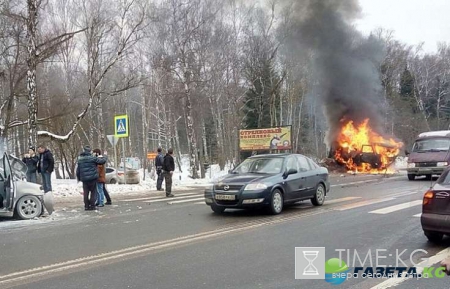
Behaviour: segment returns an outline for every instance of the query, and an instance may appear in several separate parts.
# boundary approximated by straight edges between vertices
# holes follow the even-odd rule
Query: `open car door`
[[[6,209],[12,210],[13,208],[14,201],[15,195],[16,190],[13,176],[12,171],[11,165],[9,161],[8,154],[4,153],[2,161],[5,184],[5,190],[6,200],[5,205]]]

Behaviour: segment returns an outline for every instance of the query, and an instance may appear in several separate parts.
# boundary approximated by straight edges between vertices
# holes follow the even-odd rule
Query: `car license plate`
[[[216,194],[215,197],[216,200],[235,200],[236,195],[235,197],[235,195],[230,195]]]

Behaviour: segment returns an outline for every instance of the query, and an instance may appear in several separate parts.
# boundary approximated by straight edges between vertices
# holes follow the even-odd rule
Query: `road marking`
[[[118,200],[121,202],[138,201],[149,200],[158,199],[167,198],[164,196],[154,196],[150,197],[146,197],[130,199]],[[177,194],[177,196],[183,196],[199,194],[197,193],[183,193],[181,194]]]
[[[206,205],[205,201],[201,201],[203,202],[196,202],[193,204],[198,205]]]
[[[368,200],[355,203],[351,204],[345,205],[339,208],[334,209],[340,211],[348,210],[361,207],[379,203],[394,200],[394,198],[390,197],[388,198],[380,199]]]
[[[165,202],[173,200],[178,200],[190,198],[204,196],[204,194],[194,194],[196,195],[182,196],[177,196],[170,198],[165,197],[163,198],[152,200],[144,201],[144,203],[152,203],[161,202]]]
[[[343,197],[345,198],[333,199],[329,200],[325,200],[325,203],[323,204],[331,204],[343,202],[351,200],[360,199],[362,198],[360,197]]]
[[[421,193],[421,194],[425,192],[419,191],[406,191],[408,192],[395,193],[397,194],[390,195],[390,197],[394,197],[394,198],[406,196],[412,195],[416,194]]]
[[[100,254],[71,260],[63,262],[30,269],[1,276],[0,277],[0,288],[10,288],[16,286],[19,281],[22,286],[25,283],[30,283],[36,280],[36,278],[50,278],[52,274],[60,273],[71,270],[85,270],[87,266],[98,265],[109,262],[122,260],[126,258],[142,257],[143,254],[158,250],[165,249],[204,240],[212,239],[234,233],[243,232],[263,227],[300,219],[306,217],[308,217],[331,211],[330,209],[321,208],[314,210],[305,212],[301,214],[297,214],[281,216],[275,216],[268,219],[250,221],[240,224],[227,225],[227,226],[213,230],[162,241],[135,246]]]
[[[440,262],[445,259],[449,257],[450,252],[450,248],[446,248],[430,258],[419,263],[416,267],[417,274],[421,274],[423,272],[424,268],[425,267],[429,267]],[[394,277],[396,278],[391,278],[371,288],[372,289],[384,289],[393,287],[399,285],[405,281],[411,279],[407,277]]]
[[[421,205],[422,204],[422,200],[415,200],[417,201],[413,201],[400,204],[384,208],[376,210],[370,212],[368,213],[377,214],[386,214],[409,208],[410,208]]]
[[[177,204],[191,202],[196,201],[203,200],[206,198],[202,197],[201,198],[197,198],[184,200],[169,202],[167,203],[170,204]]]
[[[376,180],[371,180],[359,181],[347,183],[337,184],[332,185],[329,187],[333,187],[346,186],[360,184],[371,182],[375,182],[379,180],[380,179],[374,179]]]
[[[412,216],[415,217],[420,218],[422,214],[423,213],[420,213]]]

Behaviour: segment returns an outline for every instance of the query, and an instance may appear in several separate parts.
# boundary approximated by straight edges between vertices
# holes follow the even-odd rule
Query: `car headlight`
[[[439,167],[448,166],[448,162],[437,162],[437,166]]]
[[[415,168],[416,164],[414,163],[407,163],[407,168]]]
[[[267,185],[266,185],[262,183],[254,183],[246,185],[245,189],[244,190],[244,191],[261,190],[267,189]]]

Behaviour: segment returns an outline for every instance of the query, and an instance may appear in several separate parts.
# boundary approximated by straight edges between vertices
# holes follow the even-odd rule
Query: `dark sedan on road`
[[[437,181],[430,190],[426,192],[423,199],[423,203],[421,221],[422,228],[426,237],[433,242],[438,242],[443,239],[443,235],[450,235],[450,167],[447,167]]]
[[[250,157],[239,165],[226,176],[211,187],[205,191],[205,201],[215,213],[223,213],[226,208],[241,208],[264,207],[268,208],[269,212],[273,214],[280,214],[285,204],[293,203],[304,200],[310,199],[313,205],[320,206],[324,203],[326,195],[330,187],[328,179],[328,170],[317,165],[314,161],[309,158],[299,154],[271,154]]]

